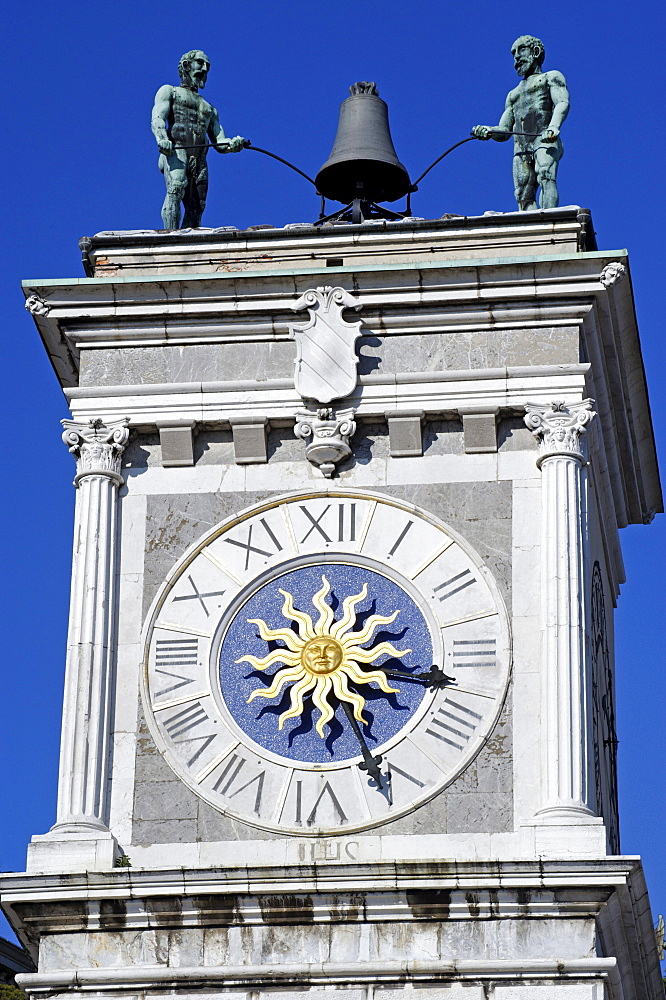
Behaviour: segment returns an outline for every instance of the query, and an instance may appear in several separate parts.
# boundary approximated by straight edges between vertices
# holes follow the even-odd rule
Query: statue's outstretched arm
[[[208,135],[219,153],[237,152],[244,148],[245,138],[238,136],[231,138],[227,138],[220,122],[217,110],[213,107],[213,113],[208,130]]]
[[[171,104],[173,92],[173,88],[169,85],[164,85],[158,91],[156,95],[151,118],[151,129],[156,139],[160,151],[166,155],[170,155],[173,151],[173,144],[168,138],[166,126],[171,112]]]
[[[550,71],[548,77],[551,97],[553,104],[553,111],[550,123],[548,127],[545,131],[551,134],[553,138],[557,138],[561,127],[568,114],[570,107],[570,101],[569,94],[564,76],[557,71]]]
[[[510,138],[514,125],[514,117],[513,104],[510,93],[507,97],[505,105],[505,109],[497,126],[493,127],[489,126],[475,126],[472,130],[472,135],[483,140],[493,139],[501,142],[506,141]]]

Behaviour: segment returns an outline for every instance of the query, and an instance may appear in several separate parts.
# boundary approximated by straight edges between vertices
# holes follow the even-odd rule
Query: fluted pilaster
[[[542,473],[541,571],[542,575],[542,661],[541,708],[542,730],[542,805],[536,815],[551,822],[580,820],[591,816],[589,780],[589,729],[590,689],[585,653],[585,570],[587,555],[587,480],[583,436],[595,415],[590,399],[574,404],[559,402],[526,404],[525,422],[538,441],[539,451],[537,461]]]
[[[66,833],[106,831],[105,803],[108,772],[115,593],[115,573],[118,487],[123,481],[120,472],[122,455],[129,435],[126,419],[106,424],[96,419],[85,425],[63,420],[63,439],[76,459],[77,469],[74,484],[77,488],[71,591],[60,764],[57,821],[52,831]]]

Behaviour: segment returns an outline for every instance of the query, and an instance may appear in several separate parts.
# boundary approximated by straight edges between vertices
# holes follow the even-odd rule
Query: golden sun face
[[[354,717],[364,723],[365,698],[348,688],[347,680],[360,684],[376,683],[385,694],[395,693],[400,689],[390,687],[382,670],[363,670],[359,665],[372,663],[382,655],[403,656],[412,650],[399,651],[389,642],[382,642],[370,649],[360,648],[371,639],[377,627],[395,621],[398,611],[389,616],[371,615],[359,632],[349,631],[356,618],[356,607],[367,595],[367,584],[363,585],[361,593],[344,598],[342,617],[336,623],[332,607],[324,601],[330,590],[330,585],[326,577],[322,575],[322,586],[312,598],[312,603],[320,616],[314,625],[310,614],[295,609],[292,594],[280,589],[284,599],[282,614],[288,621],[298,623],[298,634],[291,628],[272,629],[261,619],[248,619],[249,623],[257,625],[261,638],[266,641],[281,640],[286,646],[272,651],[263,658],[245,655],[235,662],[249,662],[256,669],[262,671],[275,664],[281,663],[285,666],[276,672],[269,687],[254,689],[247,702],[259,697],[275,699],[287,684],[291,684],[290,708],[281,714],[278,721],[280,730],[288,719],[300,717],[304,709],[304,698],[309,694],[320,714],[315,728],[321,738],[325,738],[324,727],[334,717],[335,711],[327,699],[331,691],[337,699],[352,704]]]

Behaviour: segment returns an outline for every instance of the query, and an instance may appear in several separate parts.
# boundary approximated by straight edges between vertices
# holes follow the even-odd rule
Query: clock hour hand
[[[360,746],[363,757],[363,762],[359,764],[360,769],[367,771],[370,776],[376,781],[380,789],[384,788],[380,767],[382,760],[381,756],[373,756],[365,741],[357,721],[354,716],[352,707],[348,702],[340,701],[340,703],[356,738]]]
[[[431,668],[427,671],[412,674],[405,672],[379,667],[386,676],[394,679],[423,682],[428,687],[439,689],[455,682],[455,678],[445,674],[437,665],[433,664]]]

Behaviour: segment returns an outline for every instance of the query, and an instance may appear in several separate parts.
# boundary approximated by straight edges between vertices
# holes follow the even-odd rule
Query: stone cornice
[[[384,418],[384,413],[418,409],[429,415],[458,413],[458,406],[486,412],[491,408],[521,413],[527,401],[536,397],[562,397],[577,403],[583,395],[588,365],[567,365],[532,368],[478,370],[467,372],[436,372],[362,376],[358,388],[344,402],[362,418]],[[197,383],[163,386],[141,386],[135,396],[131,387],[107,387],[68,391],[72,412],[80,422],[101,414],[118,417],[127,413],[132,427],[150,427],[165,419],[183,419],[226,425],[235,419],[255,415],[279,422],[292,422],[303,403],[290,380],[275,380],[262,383]]]
[[[596,920],[617,942],[619,958],[580,957],[452,960],[446,957],[375,962],[340,961],[246,965],[173,966],[129,963],[102,968],[76,967],[22,976],[20,985],[34,995],[74,988],[79,990],[161,988],[166,984],[229,986],[268,983],[352,983],[487,978],[491,980],[548,978],[567,979],[612,975],[617,963],[623,975],[630,975],[626,950],[643,940],[656,974],[658,967],[642,869],[638,858],[617,857],[584,860],[487,862],[450,862],[434,860],[343,864],[332,862],[284,866],[213,869],[123,869],[63,875],[5,875],[0,878],[3,905],[23,941],[35,952],[40,933],[96,932],[135,933],[161,927],[198,928],[228,926],[234,923],[265,923],[268,906],[272,923],[308,926],[331,921],[411,923],[414,919],[446,924],[483,918],[495,920]],[[613,917],[620,905],[624,920]]]
[[[571,382],[535,385],[530,394],[511,392],[517,381],[480,389],[477,373],[470,388],[474,405],[521,408],[530,398],[579,400],[588,394],[599,400],[599,411],[618,524],[647,522],[663,505],[628,270],[624,279],[608,285],[608,275],[627,267],[625,251],[540,254],[520,257],[476,257],[452,250],[450,259],[355,264],[350,267],[305,267],[277,270],[234,270],[215,273],[116,277],[25,283],[25,295],[39,295],[40,308],[34,317],[63,387],[77,386],[80,349],[225,344],[288,341],[293,304],[307,288],[318,281],[350,287],[362,308],[363,335],[389,337],[478,333],[497,338],[504,331],[538,338],[540,330],[566,327],[580,331],[581,355],[593,363],[586,392],[570,394]],[[159,418],[218,422],[249,413],[290,421],[300,402],[288,379],[251,385],[202,383],[164,387],[122,387],[106,405],[111,388],[95,387],[86,405],[87,386],[71,397],[77,419],[124,415],[118,404],[131,401],[132,426],[154,425]],[[348,400],[362,418],[394,409],[398,394],[404,406],[432,413],[455,410],[464,386],[464,373],[439,371],[428,376],[417,373],[361,376],[357,398]],[[306,238],[289,230],[271,234],[268,243],[295,247]],[[389,237],[368,230],[358,239],[372,242]],[[160,246],[181,245],[176,237],[157,241]],[[122,235],[107,238],[124,252]],[[151,234],[138,234],[138,243],[150,243]],[[530,228],[533,220],[514,220],[516,225]],[[441,378],[450,382],[443,401]],[[403,250],[410,252],[410,240],[403,235]],[[458,391],[449,394],[454,379],[459,379]],[[637,433],[628,433],[629,413]],[[341,234],[355,247],[356,236]],[[505,218],[498,226],[512,232]],[[252,236],[250,242],[259,247],[261,238]],[[460,221],[461,230],[468,228],[469,219]],[[600,329],[611,331],[602,339]]]
[[[641,871],[640,859],[632,856],[577,860],[449,861],[430,859],[419,861],[377,861],[370,866],[367,862],[318,862],[293,865],[150,869],[116,868],[106,871],[48,874],[7,873],[0,876],[0,889],[3,905],[53,900],[115,898],[186,894],[247,893],[258,895],[267,893],[358,892],[405,892],[419,889],[465,891],[474,887],[488,891],[497,889],[547,891],[568,887],[588,890],[592,893],[625,884],[628,878]]]
[[[360,385],[418,384],[432,382],[447,383],[501,379],[513,379],[576,375],[583,375],[589,371],[590,364],[576,364],[516,366],[487,369],[477,369],[361,375],[358,380]],[[268,379],[261,382],[254,380],[241,380],[233,381],[172,383],[125,385],[106,385],[90,387],[75,387],[64,390],[66,398],[71,401],[90,398],[103,398],[120,396],[165,395],[199,392],[236,392],[293,389],[293,379]]]
[[[177,282],[160,281],[123,283],[111,288],[95,282],[90,286],[26,286],[29,298],[40,297],[46,310],[35,317],[51,355],[62,354],[61,337],[66,337],[70,348],[139,346],[289,340],[293,304],[314,280],[330,281],[332,275],[303,272],[294,292],[284,292],[284,276],[236,274],[233,284],[222,282],[219,276],[183,277]],[[548,261],[526,265],[523,261],[506,262],[511,272],[503,276],[499,262],[488,263],[498,274],[482,274],[483,262],[428,261],[421,269],[422,281],[410,274],[411,289],[398,282],[387,268],[378,268],[364,277],[357,269],[358,287],[354,289],[363,317],[362,336],[458,332],[579,325],[591,307],[595,296],[605,292],[599,280],[599,263],[576,260],[568,264]],[[452,263],[460,273],[450,272]],[[345,276],[336,275],[341,284]]]
[[[530,980],[554,977],[562,981],[609,976],[618,964],[614,957],[567,960],[531,959],[525,958],[515,961],[503,959],[439,960],[416,959],[411,961],[290,963],[231,966],[145,966],[118,968],[79,968],[74,972],[27,973],[17,977],[17,984],[32,995],[73,990],[105,990],[125,987],[137,989],[184,987],[190,992],[206,984],[241,987],[246,990],[249,985],[295,985],[302,989],[310,984],[384,983],[425,982],[448,980]]]
[[[26,294],[43,290],[48,294],[49,289],[73,289],[83,293],[96,287],[172,283],[197,283],[214,280],[233,283],[250,279],[303,276],[309,279],[313,274],[327,280],[339,275],[442,269],[473,270],[477,268],[511,265],[527,265],[533,271],[535,265],[571,262],[579,264],[576,270],[595,275],[598,283],[604,287],[600,277],[604,267],[618,259],[626,260],[627,251],[623,249],[569,253],[548,253],[517,255],[474,256],[434,257],[437,248],[432,247],[426,260],[383,261],[376,263],[357,263],[347,266],[326,267],[323,261],[317,266],[272,269],[268,268],[206,271],[198,272],[191,270],[180,273],[154,274],[103,275],[94,277],[59,279],[26,279],[21,282]]]

